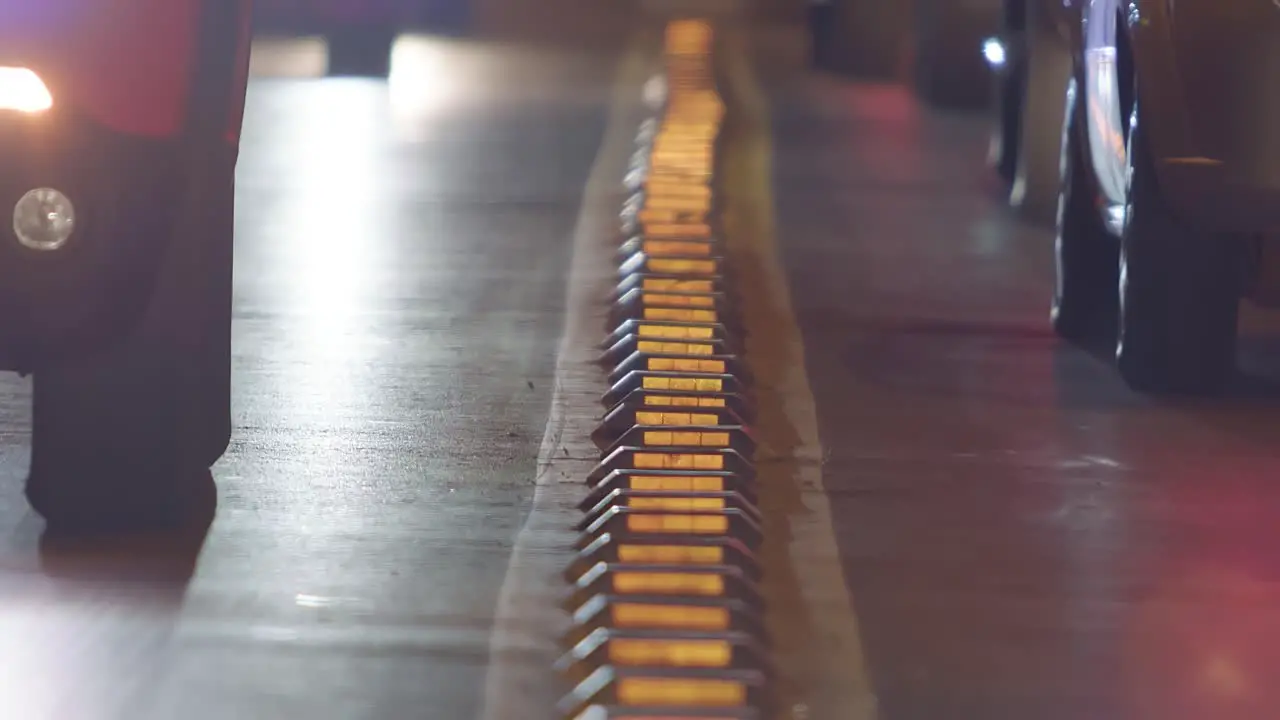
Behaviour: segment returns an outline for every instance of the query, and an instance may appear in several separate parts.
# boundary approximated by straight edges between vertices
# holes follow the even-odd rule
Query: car
[[[960,109],[981,108],[989,102],[991,82],[980,52],[985,39],[997,33],[1002,0],[914,0],[910,2],[885,2],[881,0],[847,0],[836,3],[834,17],[845,46],[841,54],[840,68],[862,79],[894,79],[905,65],[909,65],[911,82],[922,99],[938,107]]]
[[[946,108],[981,108],[989,101],[991,84],[980,53],[984,40],[992,35],[999,27],[1001,0],[915,0],[913,8],[914,28],[910,45],[912,59],[912,81],[919,96],[935,106]]]
[[[1161,394],[1201,394],[1221,391],[1235,374],[1238,315],[1242,297],[1273,305],[1276,249],[1280,231],[1280,82],[1280,7],[1272,0],[1222,0],[1172,3],[1161,0],[1072,0],[1079,19],[1070,29],[1071,72],[1064,89],[1055,252],[1057,271],[1051,318],[1058,335],[1075,340],[1100,340],[1113,347],[1120,376],[1136,390]]]
[[[257,0],[255,4],[255,29],[261,34],[320,35],[327,39],[330,75],[386,76],[389,72],[392,47],[398,35],[404,32],[423,30],[456,34],[466,30],[469,0]]]
[[[140,525],[142,512],[176,508],[184,479],[203,473],[225,452],[231,433],[230,411],[232,227],[235,170],[249,67],[250,19],[248,0],[119,0],[106,7],[96,0],[0,0],[0,148],[6,161],[0,171],[0,206],[7,214],[0,228],[0,371],[33,375],[31,472],[26,489],[30,503],[53,527],[105,522],[111,517]]]
[[[1056,217],[1061,127],[1067,82],[1071,76],[1072,58],[1070,49],[1073,27],[1079,25],[1079,5],[1057,0],[1004,0],[1000,15],[1000,31],[983,41],[981,53],[994,78],[994,91],[991,96],[992,124],[989,163],[1004,182],[1009,204],[1030,219],[1051,224]]]

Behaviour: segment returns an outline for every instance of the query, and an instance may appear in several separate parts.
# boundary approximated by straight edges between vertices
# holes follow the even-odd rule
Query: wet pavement
[[[168,549],[170,567],[148,559],[155,547],[116,549],[114,559],[71,557],[40,547],[40,526],[21,497],[27,443],[26,382],[6,378],[0,388],[0,717],[33,720],[478,717],[498,600],[518,532],[532,509],[550,528],[565,509],[533,498],[539,451],[563,454],[573,473],[592,458],[569,439],[544,440],[559,351],[578,361],[594,348],[557,346],[562,336],[598,338],[594,315],[565,305],[598,303],[569,276],[576,243],[614,221],[618,199],[601,190],[587,223],[578,207],[606,123],[616,54],[463,41],[415,41],[401,45],[392,82],[305,79],[323,64],[314,43],[273,45],[258,54],[240,172],[235,325],[235,441],[214,471],[221,497],[207,541]],[[1058,343],[1046,325],[1052,274],[1050,232],[1012,219],[982,169],[987,132],[982,119],[924,111],[902,88],[796,77],[761,55],[773,126],[737,127],[728,225],[744,287],[752,368],[760,387],[760,476],[781,693],[795,718],[917,720],[1100,720],[1273,718],[1280,696],[1269,681],[1280,671],[1279,531],[1280,319],[1246,313],[1245,374],[1230,398],[1194,403],[1159,402],[1128,393],[1102,356]],[[520,666],[532,698],[552,694],[545,646]],[[576,369],[563,412],[596,405],[595,377]],[[546,579],[566,558],[536,543],[520,569]],[[616,178],[628,150],[594,170]],[[124,557],[147,566],[144,578],[119,570]],[[592,422],[583,414],[559,421],[573,432]],[[605,148],[629,144],[630,126]],[[539,701],[523,717],[549,717]]]
[[[882,718],[889,720],[1274,718],[1280,695],[1272,681],[1280,670],[1280,485],[1280,396],[1268,376],[1280,367],[1278,318],[1250,311],[1242,340],[1247,372],[1230,398],[1176,404],[1139,397],[1125,389],[1104,358],[1058,342],[1047,324],[1053,270],[1051,232],[1012,220],[982,171],[988,132],[981,118],[942,115],[923,109],[901,88],[850,85],[829,78],[801,80],[774,72],[771,77],[778,228],[825,449],[823,473],[837,540]]]
[[[413,40],[400,45],[391,81],[311,79],[317,47],[274,44],[260,56],[250,99],[239,175],[234,338],[236,438],[214,471],[220,490],[218,511],[189,587],[182,567],[145,567],[145,581],[120,574],[123,558],[135,566],[151,563],[135,546],[107,559],[62,558],[57,569],[38,547],[41,522],[28,513],[20,491],[27,457],[27,382],[4,378],[0,443],[0,715],[15,720],[86,720],[204,718],[467,718],[477,716],[495,606],[515,534],[527,511],[549,402],[572,233],[582,189],[601,136],[612,84],[613,56],[461,41]]]

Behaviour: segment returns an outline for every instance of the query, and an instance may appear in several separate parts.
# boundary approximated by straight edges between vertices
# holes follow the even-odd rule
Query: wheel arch
[[[1164,0],[1126,0],[1118,3],[1123,22],[1118,24],[1117,31],[1124,34],[1137,80],[1137,100],[1143,112],[1143,132],[1156,159],[1157,178],[1163,181],[1168,173],[1162,158],[1189,156],[1194,153],[1191,129],[1182,82],[1179,74],[1168,6]]]
[[[1073,60],[1084,106],[1084,131],[1095,176],[1099,177],[1108,203],[1123,203],[1123,177],[1128,160],[1122,147],[1109,151],[1092,147],[1096,139],[1109,147],[1127,137],[1130,110],[1134,101],[1142,108],[1143,135],[1156,160],[1154,168],[1159,186],[1172,191],[1179,186],[1178,170],[1161,161],[1165,158],[1190,155],[1191,135],[1167,9],[1163,0],[1082,0]],[[1093,87],[1090,83],[1101,83],[1104,76],[1090,78],[1088,55],[1090,47],[1115,47],[1115,72],[1112,88]],[[1112,107],[1095,107],[1093,102],[1112,103]],[[1099,59],[1099,68],[1107,66]],[[1136,84],[1136,97],[1131,93]]]

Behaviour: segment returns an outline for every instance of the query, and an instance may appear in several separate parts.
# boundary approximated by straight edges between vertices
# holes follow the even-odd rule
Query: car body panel
[[[1108,56],[1114,57],[1117,31],[1125,32],[1138,78],[1139,103],[1143,110],[1143,131],[1153,148],[1161,191],[1180,216],[1210,232],[1262,233],[1280,230],[1280,81],[1280,8],[1271,0],[1215,0],[1211,2],[1168,3],[1163,0],[1086,0],[1078,57],[1082,65],[1088,108],[1087,116],[1095,170],[1108,200],[1116,202],[1114,180],[1123,169],[1124,153],[1116,151],[1113,141],[1120,119],[1111,109],[1116,90],[1108,73]]]
[[[1177,64],[1176,74],[1181,80],[1189,101],[1186,105],[1191,142],[1188,157],[1218,160],[1222,180],[1243,191],[1251,189],[1280,191],[1280,7],[1271,0],[1221,0],[1217,3],[1179,3],[1169,25]]]
[[[7,160],[0,176],[0,369],[30,371],[94,349],[124,334],[141,316],[151,296],[163,258],[185,205],[187,185],[200,172],[210,181],[231,183],[247,86],[251,0],[42,0],[0,0],[0,65],[23,65],[40,73],[54,98],[53,107],[39,114],[0,110],[0,154]],[[75,233],[63,249],[48,253],[20,245],[10,221],[15,203],[31,188],[53,187],[69,195],[76,209]]]
[[[1080,82],[1085,110],[1088,149],[1100,193],[1113,206],[1123,206],[1127,193],[1126,123],[1119,90],[1120,72],[1117,45],[1118,31],[1117,2],[1113,0],[1089,0],[1082,18],[1082,36]]]
[[[36,70],[50,87],[56,103],[73,103],[83,112],[105,126],[121,133],[154,137],[173,137],[182,127],[193,54],[200,4],[195,0],[135,0],[107,3],[84,0],[0,0],[0,64],[26,65]]]

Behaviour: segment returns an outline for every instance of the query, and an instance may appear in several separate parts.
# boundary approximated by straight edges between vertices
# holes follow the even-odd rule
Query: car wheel
[[[187,189],[181,220],[161,266],[159,279],[140,322],[124,338],[99,351],[34,371],[31,467],[25,490],[30,504],[56,530],[67,532],[100,531],[139,531],[180,525],[208,497],[209,468],[226,450],[231,436],[231,340],[234,183],[234,152],[221,152]]]
[[[387,77],[390,72],[392,50],[397,32],[392,28],[351,26],[330,32],[327,37],[328,47],[328,74],[332,76]]]
[[[1073,78],[1068,84],[1060,138],[1059,181],[1055,245],[1056,283],[1051,315],[1054,330],[1062,337],[1075,341],[1102,341],[1109,344],[1115,336],[1118,299],[1117,293],[1119,250],[1116,238],[1109,233],[1097,209],[1097,189],[1085,145],[1083,108],[1079,106],[1077,83]]]
[[[1156,394],[1204,394],[1219,391],[1234,373],[1239,305],[1243,278],[1245,245],[1242,239],[1197,231],[1176,219],[1158,189],[1154,160],[1136,103],[1131,115],[1128,143],[1129,179],[1119,275],[1120,323],[1116,354],[1120,374],[1133,389]]]

